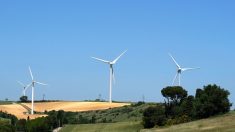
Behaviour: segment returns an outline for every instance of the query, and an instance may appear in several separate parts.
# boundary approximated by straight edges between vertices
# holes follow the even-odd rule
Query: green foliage
[[[20,102],[28,102],[28,97],[26,96],[21,96],[20,98]]]
[[[164,110],[163,106],[159,105],[155,106],[148,107],[144,112],[143,115],[143,122],[144,128],[151,128],[155,126],[155,125],[160,126],[164,126],[165,124],[166,119],[165,114],[165,108]]]
[[[43,118],[36,118],[38,119],[31,120],[26,123],[26,127],[27,131],[32,132],[46,132],[50,130],[51,130],[50,124],[48,122],[45,117],[41,117]]]
[[[170,102],[170,101],[176,105],[180,103],[181,101],[182,100],[187,97],[187,91],[185,90],[180,86],[169,86],[167,87],[162,89],[161,92],[164,98],[165,97],[168,101],[169,104]]]
[[[205,118],[216,115],[229,112],[231,105],[229,101],[228,97],[230,93],[226,90],[223,89],[216,85],[208,85],[203,87],[205,88],[201,89],[197,89],[195,97],[194,99],[194,96],[188,96],[186,90],[179,86],[173,86],[171,87],[169,86],[161,90],[163,96],[166,98],[165,103],[165,107],[164,108],[167,121],[166,120],[166,125],[171,125],[183,123],[188,122],[192,120],[198,119]],[[159,108],[150,107],[144,112],[144,116],[143,120],[145,128],[149,128],[153,127],[158,123],[157,118],[158,120],[159,116],[162,110],[158,110]],[[160,113],[156,114],[156,111],[160,112]]]
[[[1,111],[0,114],[0,132],[15,132],[15,127],[17,120],[17,118],[15,116]]]
[[[191,121],[191,118],[187,115],[183,115],[178,117],[171,119],[173,118],[171,118],[166,121],[166,125],[170,126],[173,125],[180,124],[181,123],[185,123]]]
[[[15,127],[13,125],[7,124],[0,124],[0,132],[15,132]]]
[[[189,96],[183,100],[182,104],[181,105],[183,115],[187,115],[188,117],[192,117],[194,114],[194,96],[190,96],[192,95]]]
[[[231,105],[231,104],[229,101],[228,96],[230,95],[229,91],[226,90],[222,88],[219,87],[221,86],[213,85],[207,85],[209,86],[204,86],[204,88],[202,89],[197,89],[195,101],[195,112],[196,118],[206,118],[215,115],[223,113],[229,112]]]
[[[165,113],[167,118],[174,118],[179,116],[183,114],[183,108],[181,107],[182,101],[183,103],[186,99],[187,101],[187,91],[180,86],[169,86],[167,87],[162,89],[161,92],[163,96],[164,97],[168,100],[166,101],[165,102],[165,111],[166,111]]]
[[[27,120],[23,119],[22,119],[18,120],[18,121],[16,125],[17,132],[18,131],[26,132],[25,131],[27,130],[26,127]]]
[[[10,120],[10,124],[15,126],[17,121],[18,120],[16,116],[10,114],[0,111],[0,117],[2,118],[9,119]]]
[[[133,103],[132,105],[116,108],[109,109],[105,110],[89,111],[83,112],[66,112],[65,117],[67,118],[65,118],[68,122],[68,124],[89,124],[94,123],[94,119],[95,119],[95,123],[110,123],[124,121],[139,121],[142,119],[143,115],[143,111],[148,107],[157,104],[144,103],[146,104]]]
[[[131,121],[127,122],[123,122],[111,123],[107,123],[89,124],[81,124],[71,125],[67,125],[59,131],[62,132],[138,132],[143,128],[140,122],[136,122]]]

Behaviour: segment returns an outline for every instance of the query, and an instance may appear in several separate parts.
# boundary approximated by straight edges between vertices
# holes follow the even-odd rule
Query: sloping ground
[[[0,111],[6,112],[10,114],[14,115],[19,119],[27,119],[29,117],[30,119],[34,119],[40,117],[45,116],[47,115],[36,115],[38,114],[33,115],[25,114],[28,113],[28,110],[26,109],[22,106],[18,104],[10,104],[8,105],[0,105]]]
[[[227,114],[215,117],[214,117],[207,119],[200,120],[188,123],[177,125],[165,128],[158,128],[147,130],[143,130],[140,132],[235,132],[235,113],[234,111]]]
[[[110,104],[106,102],[45,102],[43,103],[35,103],[35,108],[34,110],[38,112],[42,112],[54,110],[60,110],[76,112],[84,111],[97,110],[107,109],[111,108],[120,107],[127,105],[131,105],[127,103],[112,103]],[[27,114],[25,113],[28,113],[28,109],[27,109],[22,106],[18,104],[11,104],[7,105],[0,105],[0,111],[6,112],[10,114],[14,115],[19,119],[26,119],[29,117],[30,119],[34,119],[40,117],[45,116],[47,115],[41,115],[37,114],[33,115]],[[24,103],[21,105],[25,105],[27,107],[31,108],[31,103]]]
[[[141,122],[120,122],[116,123],[108,123],[92,124],[75,125],[67,125],[59,132],[138,132],[142,127],[140,123]]]
[[[131,105],[127,103],[111,103],[111,104],[107,102],[44,102],[42,103],[35,103],[35,111],[40,112],[42,112],[54,110],[61,110],[75,112],[87,111],[96,110],[100,110],[112,108],[121,107],[127,105]],[[25,103],[23,104],[31,108],[31,104],[29,103]]]

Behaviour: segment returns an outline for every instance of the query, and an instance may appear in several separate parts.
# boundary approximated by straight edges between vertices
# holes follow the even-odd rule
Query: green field
[[[214,117],[207,119],[200,120],[188,123],[177,125],[166,128],[157,128],[149,130],[143,130],[140,132],[235,132],[235,113],[234,111],[227,114]]]
[[[0,99],[0,105],[8,105],[13,103],[13,101],[1,101]]]
[[[144,132],[235,132],[235,113],[234,111],[227,114],[214,117],[207,119],[200,120],[188,123],[173,126],[160,128],[148,129],[143,129],[143,127],[140,122],[133,122],[135,121],[128,122],[108,123],[93,124],[75,125],[67,125],[60,131],[63,132],[75,132],[79,131],[80,132],[135,132],[139,131]]]
[[[75,125],[67,125],[59,132],[136,132],[143,128],[140,122],[120,122],[118,123],[108,123],[92,124]]]

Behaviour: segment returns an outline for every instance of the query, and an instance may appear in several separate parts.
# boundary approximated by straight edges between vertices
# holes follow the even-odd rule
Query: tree
[[[27,102],[28,101],[28,97],[26,96],[21,96],[20,99],[21,102]]]
[[[177,116],[179,116],[183,113],[182,112],[181,106],[180,106],[183,101],[187,96],[187,91],[180,86],[169,86],[167,87],[162,89],[161,92],[163,96],[168,100],[166,101],[165,102],[165,111],[166,117],[173,117],[173,118]]]
[[[185,90],[180,86],[169,86],[167,87],[162,89],[161,92],[163,96],[167,99],[168,103],[171,101],[172,101],[172,103],[176,104],[176,105],[180,103],[183,99],[187,97],[187,91]]]
[[[187,117],[192,117],[194,113],[194,96],[190,96],[192,95],[189,96],[185,99],[183,101],[181,105],[182,110],[183,114],[189,116]]]
[[[151,106],[146,109],[143,114],[143,124],[145,128],[151,128],[155,126],[155,125],[160,126],[164,126],[166,121],[165,110],[163,106],[159,105],[155,106]]]
[[[27,120],[25,119],[22,119],[18,120],[18,121],[16,125],[17,132],[18,131],[22,131],[22,132],[26,131],[26,126]]]
[[[228,96],[230,95],[229,91],[226,90],[214,84],[215,85],[210,85],[206,86],[205,85],[203,89],[197,89],[195,101],[195,113],[197,118],[206,118],[215,115],[228,112],[230,111],[230,108],[232,104],[229,101]]]

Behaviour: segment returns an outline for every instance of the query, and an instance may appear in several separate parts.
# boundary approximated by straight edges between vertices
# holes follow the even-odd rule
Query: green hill
[[[204,119],[192,122],[176,125],[168,127],[161,128],[157,128],[145,130],[140,131],[143,132],[235,132],[235,112],[233,111],[227,114],[213,117],[212,118]]]
[[[94,132],[92,131],[99,132],[122,132],[120,131],[129,132],[134,132],[138,131],[145,132],[234,132],[235,130],[235,113],[234,111],[227,114],[213,117],[212,118],[204,119],[196,121],[178,125],[160,128],[148,129],[143,129],[143,126],[142,126],[140,121],[137,122],[133,121],[125,122],[109,123],[91,124],[71,125],[67,125],[60,131],[63,132],[78,132],[76,131],[83,132]]]

